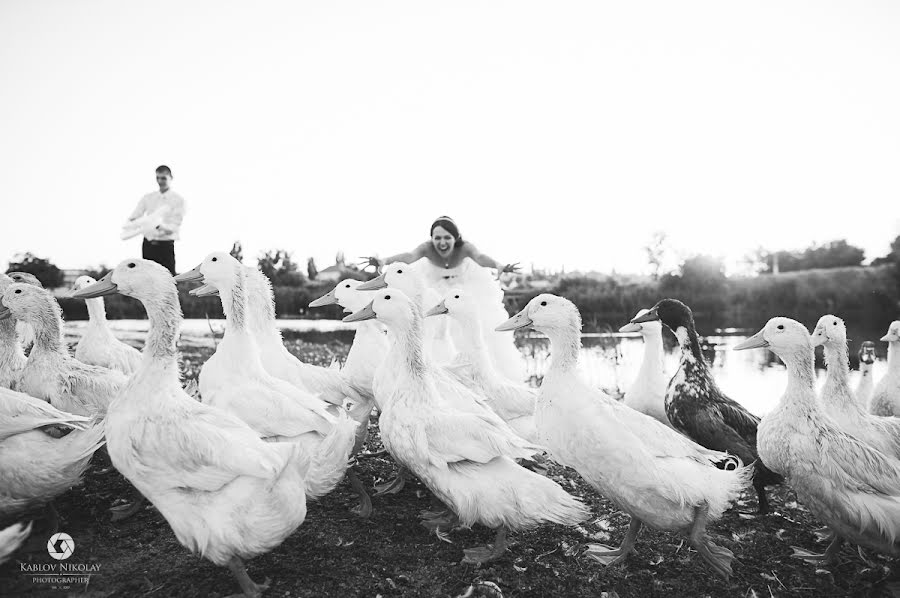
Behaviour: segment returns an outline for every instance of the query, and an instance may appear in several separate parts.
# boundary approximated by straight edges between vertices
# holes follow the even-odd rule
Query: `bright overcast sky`
[[[433,217],[453,215],[466,237],[495,259],[552,268],[640,271],[646,268],[643,247],[654,230],[665,230],[678,251],[715,253],[734,261],[755,247],[794,248],[841,237],[866,248],[868,259],[885,254],[900,225],[900,2],[678,2],[416,1],[404,2],[164,2],[5,0],[0,6],[0,173],[3,183],[0,264],[17,252],[30,251],[69,268],[116,262],[140,253],[140,240],[120,241],[120,226],[142,195],[155,189],[154,168],[169,164],[189,209],[176,251],[180,270],[240,239],[249,258],[266,248],[287,248],[302,263],[313,255],[322,269],[340,249],[350,256],[404,252],[425,239]]]

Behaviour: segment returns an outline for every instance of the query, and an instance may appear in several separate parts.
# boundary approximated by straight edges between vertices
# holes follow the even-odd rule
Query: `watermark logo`
[[[64,560],[70,558],[74,552],[75,546],[73,538],[65,533],[56,533],[48,540],[47,547],[48,552],[51,557],[57,560]]]

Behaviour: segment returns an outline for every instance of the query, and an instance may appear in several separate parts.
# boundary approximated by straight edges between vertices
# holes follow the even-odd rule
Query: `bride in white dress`
[[[464,289],[476,297],[481,308],[480,317],[484,338],[495,366],[500,373],[517,382],[521,382],[526,376],[525,363],[514,342],[513,333],[495,333],[494,328],[509,317],[503,302],[503,290],[489,269],[495,269],[499,273],[519,271],[518,264],[503,264],[482,253],[471,243],[463,240],[454,221],[449,216],[441,216],[431,224],[431,238],[411,251],[382,259],[371,257],[369,263],[378,267],[397,261],[409,263],[421,274],[429,286],[442,297],[450,290],[456,288]],[[459,338],[461,333],[449,318],[444,318],[453,338]]]

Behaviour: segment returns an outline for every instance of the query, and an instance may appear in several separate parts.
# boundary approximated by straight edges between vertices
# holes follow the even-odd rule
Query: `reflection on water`
[[[763,415],[773,408],[782,394],[787,380],[786,371],[776,356],[768,350],[731,351],[732,347],[747,337],[738,333],[701,337],[701,348],[719,385],[726,394],[758,415]],[[639,335],[614,333],[604,334],[584,334],[579,364],[582,374],[591,385],[615,392],[624,392],[634,380],[643,356],[643,344]],[[286,331],[310,336],[306,340],[317,344],[337,335],[341,342],[352,343],[353,325],[329,320],[277,320],[279,327]],[[517,341],[526,360],[528,374],[533,384],[538,385],[548,365],[549,341],[541,336],[524,336]],[[222,333],[224,320],[184,320],[181,343],[214,347],[213,333]],[[146,320],[116,320],[109,323],[119,338],[141,349],[149,325]],[[886,371],[886,343],[876,341],[883,332],[871,331],[865,333],[851,330],[851,339],[875,339],[879,360],[875,365],[874,379],[876,383]],[[668,331],[664,335],[666,350],[664,363],[667,375],[672,376],[678,367],[679,352],[672,335]],[[85,328],[87,322],[65,322],[65,339],[74,347]],[[855,388],[858,378],[856,352],[861,341],[853,340],[851,344],[851,387]],[[821,349],[817,349],[817,370],[820,385],[824,379],[821,356]]]
[[[713,374],[723,392],[755,414],[762,416],[775,406],[783,393],[787,380],[786,370],[777,357],[768,350],[758,349],[743,351],[731,351],[732,347],[748,337],[741,335],[701,337],[701,347]],[[583,336],[583,347],[579,361],[579,368],[587,381],[593,386],[623,392],[630,386],[637,374],[643,357],[643,342],[638,334],[593,334]],[[538,384],[547,368],[549,357],[549,344],[546,338],[532,336],[521,338],[519,342],[528,366],[528,373],[533,383]],[[678,347],[667,341],[664,363],[667,376],[672,376],[677,369],[680,355]],[[876,383],[886,371],[886,361],[882,358],[875,363],[874,376]],[[825,372],[822,368],[821,349],[817,349],[817,371],[819,386],[824,382]],[[850,374],[850,384],[853,389],[858,382],[859,373],[855,368]],[[856,347],[851,342],[852,364],[856,368]]]

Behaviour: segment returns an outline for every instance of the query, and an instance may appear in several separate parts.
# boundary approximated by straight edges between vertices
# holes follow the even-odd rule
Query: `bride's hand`
[[[376,256],[361,256],[361,261],[358,265],[364,269],[372,265],[375,269],[376,273],[380,273],[381,269],[384,264],[382,260]]]
[[[502,267],[502,268],[498,270],[497,276],[497,280],[501,280],[500,279],[503,273],[511,272],[512,273],[519,273],[521,269],[519,262],[515,263],[507,264]]]

